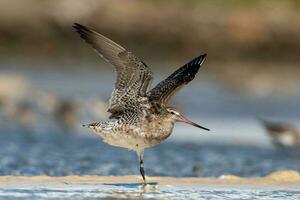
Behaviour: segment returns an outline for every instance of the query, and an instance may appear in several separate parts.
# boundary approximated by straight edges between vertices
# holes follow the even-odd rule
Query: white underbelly
[[[125,148],[136,151],[151,147],[156,145],[160,143],[166,139],[171,133],[172,129],[171,130],[167,132],[163,130],[159,129],[157,129],[150,131],[144,131],[143,128],[136,128],[136,127],[130,131],[122,132],[115,132],[108,130],[97,132],[95,133],[98,135],[103,139],[103,141],[113,146]]]
[[[142,149],[147,148],[147,146],[143,139],[144,138],[131,137],[131,136],[119,134],[119,137],[112,136],[108,136],[102,137],[104,142],[105,142],[113,146],[125,148],[132,150]]]

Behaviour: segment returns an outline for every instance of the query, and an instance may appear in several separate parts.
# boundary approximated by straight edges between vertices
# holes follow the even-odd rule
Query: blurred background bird
[[[285,148],[300,148],[300,131],[293,125],[287,123],[281,122],[271,122],[264,119],[263,120],[261,119],[260,121],[264,127],[266,131],[270,137],[274,145],[278,147]]]

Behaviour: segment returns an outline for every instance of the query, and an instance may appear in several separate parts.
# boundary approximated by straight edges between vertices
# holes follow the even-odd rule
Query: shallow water
[[[139,174],[137,157],[134,152],[109,146],[101,141],[97,136],[85,136],[73,134],[62,134],[54,133],[25,135],[11,132],[6,134],[0,134],[0,175],[49,175],[53,176],[76,175],[124,175]],[[226,174],[231,174],[241,176],[263,176],[277,170],[290,169],[300,171],[300,150],[279,150],[252,146],[232,145],[210,144],[203,144],[168,141],[154,148],[145,151],[145,161],[146,173],[151,176],[173,176],[177,177],[186,176],[203,176],[214,177]]]
[[[232,188],[212,187],[198,187],[184,186],[178,187],[166,186],[151,190],[143,190],[133,185],[123,184],[125,185],[97,185],[93,186],[67,187],[59,188],[51,187],[45,188],[41,187],[29,188],[11,189],[13,188],[0,189],[0,198],[11,199],[85,199],[161,199],[226,199],[275,199],[300,199],[300,191],[296,189],[283,188],[277,187],[255,188],[248,188],[236,187]]]
[[[123,191],[120,189],[115,190],[111,187],[94,190],[85,191],[83,190],[68,191],[58,190],[34,190],[30,191],[26,190],[0,190],[0,198],[11,199],[16,199],[20,198],[25,199],[82,199],[86,198],[91,199],[158,199],[221,199],[278,199],[300,199],[300,192],[298,191],[274,190],[276,191],[242,190],[203,190],[195,188],[190,189],[173,189],[161,190],[158,192],[154,192],[148,193],[138,192],[134,190],[127,190]]]

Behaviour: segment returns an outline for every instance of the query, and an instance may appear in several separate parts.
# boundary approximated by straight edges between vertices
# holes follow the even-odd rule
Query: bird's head
[[[167,107],[166,109],[167,115],[168,118],[174,120],[172,121],[177,121],[189,124],[194,126],[198,128],[204,129],[205,130],[210,131],[210,129],[206,128],[195,123],[185,117],[179,113],[176,109],[171,107]]]

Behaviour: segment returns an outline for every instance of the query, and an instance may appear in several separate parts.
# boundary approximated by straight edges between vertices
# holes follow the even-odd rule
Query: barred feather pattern
[[[115,66],[116,74],[116,79],[115,86],[109,104],[108,111],[112,114],[107,121],[91,123],[85,126],[91,129],[102,138],[106,142],[111,145],[134,150],[141,153],[145,148],[151,147],[160,143],[168,137],[171,133],[178,116],[170,113],[167,108],[167,104],[169,100],[182,86],[187,84],[193,79],[206,58],[206,54],[200,55],[181,67],[160,83],[151,90],[147,92],[149,86],[153,78],[153,75],[150,69],[143,61],[120,45],[93,30],[76,23],[73,27],[87,43],[91,45],[98,54],[108,62]]]

